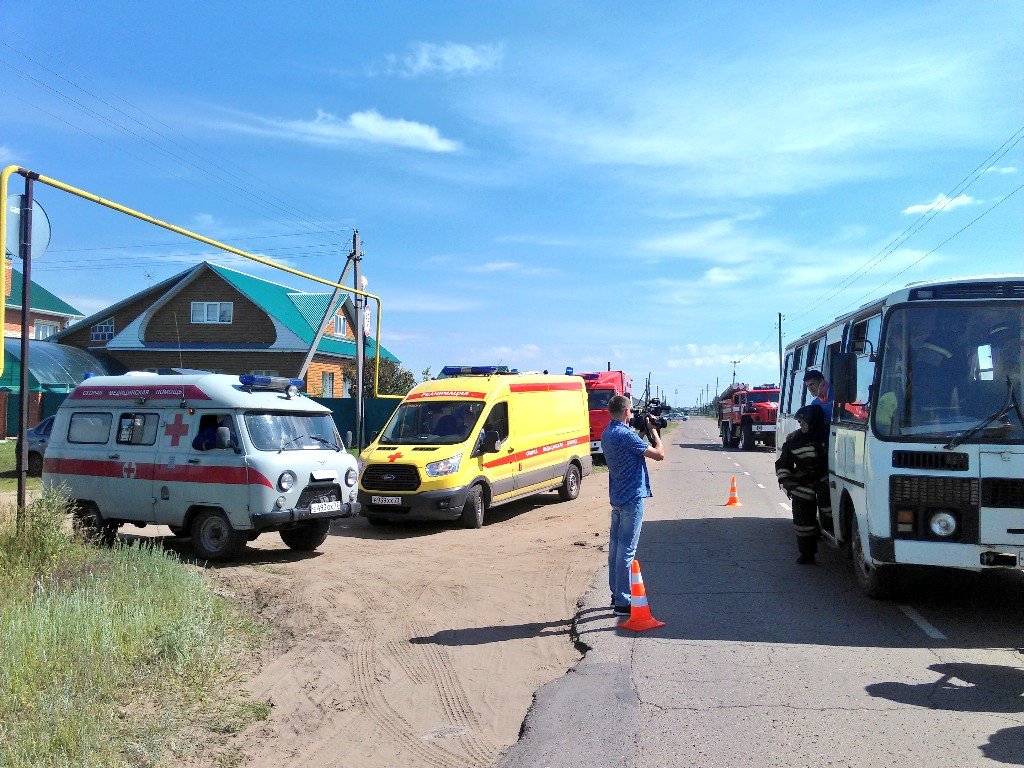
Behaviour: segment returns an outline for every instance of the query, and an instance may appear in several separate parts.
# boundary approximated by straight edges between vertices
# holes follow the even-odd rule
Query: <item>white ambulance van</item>
[[[235,377],[216,374],[163,375],[134,372],[120,376],[93,377],[78,385],[57,411],[43,469],[43,487],[65,487],[75,506],[76,525],[95,538],[112,542],[120,525],[167,525],[176,536],[190,537],[196,557],[210,561],[231,559],[262,532],[277,531],[290,549],[312,551],[325,541],[331,519],[358,515],[356,460],[345,451],[329,409],[297,393],[301,380],[250,375]]]

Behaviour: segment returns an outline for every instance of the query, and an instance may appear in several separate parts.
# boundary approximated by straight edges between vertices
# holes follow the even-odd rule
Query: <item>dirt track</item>
[[[274,704],[269,718],[238,737],[252,768],[291,766],[437,767],[488,766],[516,739],[535,690],[571,668],[580,658],[569,636],[576,604],[605,558],[607,535],[607,474],[597,473],[585,479],[579,499],[563,504],[553,492],[493,510],[482,530],[465,530],[453,525],[414,524],[373,528],[363,519],[337,521],[327,542],[311,557],[295,558],[272,533],[252,543],[242,563],[208,572],[221,590],[237,596],[278,629],[279,638],[265,654],[249,686],[254,696]]]

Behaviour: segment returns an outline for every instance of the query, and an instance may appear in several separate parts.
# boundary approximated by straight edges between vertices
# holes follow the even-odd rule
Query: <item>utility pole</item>
[[[782,320],[783,316],[780,311],[778,314],[778,346],[779,368],[779,387],[782,388],[783,372],[783,356],[782,333]]]
[[[333,323],[333,319],[337,310],[337,303],[342,290],[336,287],[326,308],[324,317],[303,362],[297,378],[305,379],[306,373],[320,342],[330,323]],[[349,267],[353,262],[352,256],[349,254],[337,283],[343,285]],[[307,382],[307,393],[310,388]]]
[[[736,381],[736,365],[741,361],[737,360],[732,360],[731,362],[733,366],[732,377],[732,384],[735,385]]]
[[[364,407],[364,388],[363,384],[364,376],[364,330],[363,315],[364,297],[357,292],[354,297],[356,327],[355,332],[357,393],[356,406],[356,442],[357,452],[361,453],[364,447],[364,422],[365,418]],[[354,229],[351,259],[354,267],[353,271],[354,279],[353,286],[360,291],[360,265],[361,259],[359,233]]]

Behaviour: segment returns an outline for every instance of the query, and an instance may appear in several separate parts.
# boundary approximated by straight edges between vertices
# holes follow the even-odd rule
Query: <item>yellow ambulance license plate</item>
[[[376,505],[385,505],[400,506],[402,501],[401,497],[379,496],[371,496],[371,504]]]

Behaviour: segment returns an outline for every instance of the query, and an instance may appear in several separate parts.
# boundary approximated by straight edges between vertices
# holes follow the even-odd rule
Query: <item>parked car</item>
[[[53,426],[54,417],[50,416],[26,431],[26,435],[28,454],[27,466],[28,474],[34,476],[40,476],[42,473],[44,456]],[[20,439],[16,444],[16,458],[20,453]]]

